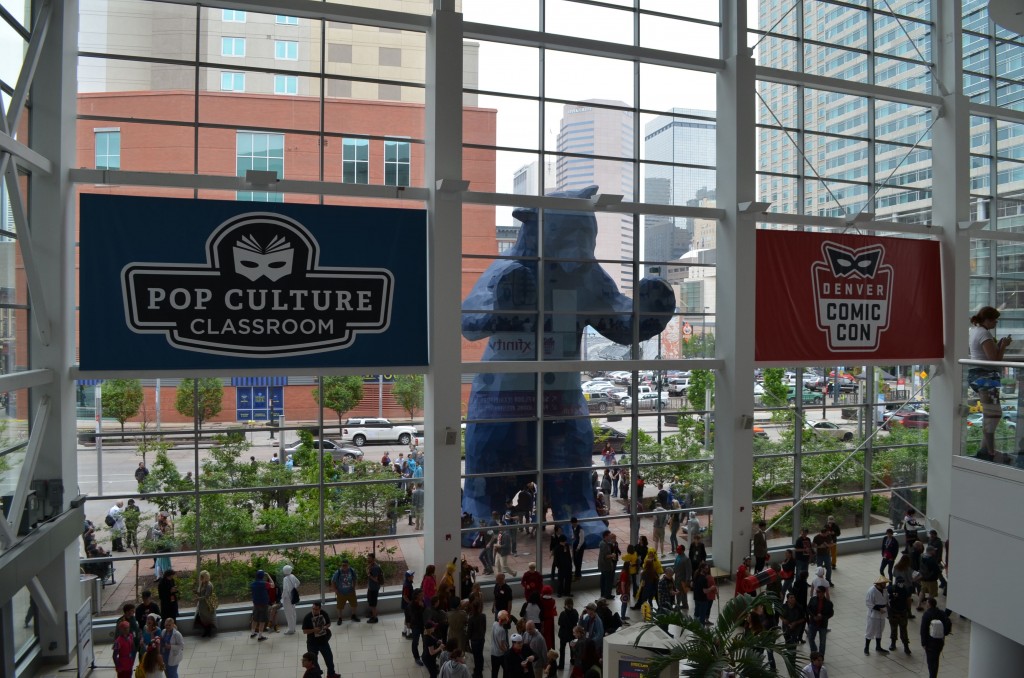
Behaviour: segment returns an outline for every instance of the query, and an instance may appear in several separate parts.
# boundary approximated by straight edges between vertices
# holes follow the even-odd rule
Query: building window
[[[385,185],[402,186],[410,186],[410,143],[402,141],[385,141],[385,158],[384,162],[385,180]]]
[[[95,131],[95,167],[98,169],[120,169],[120,130],[112,131]]]
[[[246,52],[246,43],[245,38],[229,37],[222,37],[222,48],[221,52],[222,56],[233,57],[244,57]]]
[[[241,92],[245,92],[245,74],[240,72],[222,72],[220,87],[221,91]]]
[[[286,25],[298,25],[298,19],[297,17],[281,15],[277,15],[275,20],[277,24]]]
[[[284,60],[298,60],[298,43],[295,41],[275,41],[275,59]]]
[[[222,10],[222,22],[239,23],[246,23],[246,11],[228,10]]]
[[[236,176],[244,177],[248,170],[275,171],[279,179],[283,177],[284,134],[252,132],[236,132]],[[283,202],[283,194],[258,191],[238,191],[237,200],[245,200],[267,202]]]
[[[297,95],[297,77],[288,75],[274,75],[274,93],[281,95]]]
[[[369,167],[369,141],[365,139],[343,139],[342,178],[343,183],[367,184]]]

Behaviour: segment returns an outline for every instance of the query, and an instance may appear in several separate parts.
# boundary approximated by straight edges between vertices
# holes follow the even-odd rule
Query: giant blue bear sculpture
[[[663,331],[676,307],[672,288],[660,278],[644,278],[639,282],[638,315],[633,315],[633,300],[619,292],[615,282],[595,260],[597,225],[594,213],[546,210],[541,228],[536,209],[517,209],[513,215],[523,224],[516,242],[505,258],[487,267],[463,303],[462,334],[471,341],[488,339],[482,361],[539,360],[537,345],[539,339],[544,360],[579,360],[582,333],[587,324],[619,345],[633,342],[635,328],[641,342]],[[542,373],[543,427],[541,440],[537,436],[536,374],[532,373],[482,373],[475,376],[468,406],[469,423],[466,429],[466,473],[495,475],[465,480],[463,512],[472,516],[474,525],[490,520],[492,512],[505,513],[507,501],[536,476],[527,472],[544,468],[543,499],[538,498],[538,508],[549,505],[556,521],[597,516],[590,470],[554,472],[563,468],[589,469],[592,462],[593,431],[578,372],[550,372]],[[588,547],[595,547],[605,526],[600,521],[584,522]],[[597,185],[576,191],[552,193],[551,197],[590,198],[597,192]],[[543,333],[538,337],[537,300],[544,294]],[[537,466],[537,445],[541,444],[541,466]],[[543,250],[539,248],[539,231],[543,231]]]

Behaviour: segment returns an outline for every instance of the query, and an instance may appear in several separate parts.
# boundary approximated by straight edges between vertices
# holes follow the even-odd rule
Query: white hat
[[[523,642],[523,636],[517,633],[511,635],[510,640],[511,643]]]

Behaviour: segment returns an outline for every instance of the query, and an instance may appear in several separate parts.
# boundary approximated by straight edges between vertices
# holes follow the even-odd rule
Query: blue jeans
[[[808,641],[811,652],[818,652],[825,653],[827,634],[827,626],[824,625],[820,626],[816,625],[813,621],[809,621],[806,626]],[[815,642],[820,635],[820,642]]]

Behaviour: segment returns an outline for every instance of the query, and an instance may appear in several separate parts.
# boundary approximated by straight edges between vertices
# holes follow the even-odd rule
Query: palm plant
[[[679,641],[668,652],[650,660],[650,667],[645,673],[645,678],[657,678],[665,668],[676,662],[681,666],[680,676],[687,678],[720,678],[725,675],[740,678],[776,678],[780,676],[798,677],[796,648],[784,643],[781,629],[777,626],[756,631],[747,628],[746,623],[750,613],[760,607],[774,616],[781,613],[782,603],[774,593],[763,593],[756,596],[741,595],[722,604],[716,623],[709,626],[677,609],[656,614],[653,623],[646,625],[635,641],[634,646],[639,646],[643,635],[656,625],[665,628],[672,624],[684,629]],[[766,651],[776,654],[777,669],[770,668],[765,662]]]

